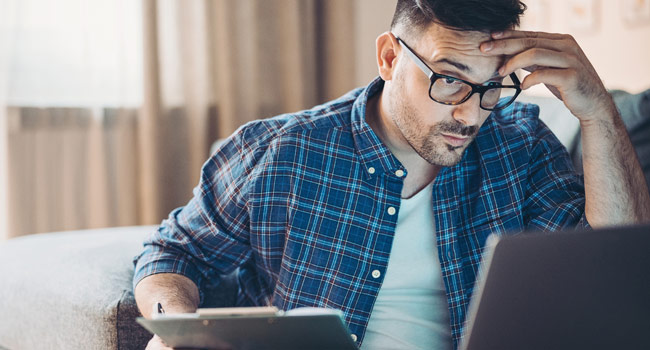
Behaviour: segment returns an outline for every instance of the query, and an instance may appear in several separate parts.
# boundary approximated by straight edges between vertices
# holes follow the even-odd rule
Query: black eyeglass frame
[[[504,85],[494,82],[489,83],[489,85],[478,85],[462,79],[455,77],[437,73],[430,68],[401,38],[395,36],[396,40],[405,48],[408,55],[412,58],[414,62],[430,79],[429,94],[430,99],[438,103],[446,105],[458,105],[463,103],[476,93],[480,93],[480,100],[479,104],[480,108],[489,111],[503,110],[513,103],[521,92],[520,82],[515,73],[509,75],[515,85]],[[468,85],[472,88],[471,92],[461,100],[457,102],[444,102],[436,100],[432,96],[431,91],[436,80],[441,78],[444,78],[462,82]],[[516,89],[516,93],[512,96],[510,101],[505,104],[498,107],[498,103],[492,108],[486,108],[482,106],[482,101],[484,93],[491,89],[500,89],[502,88],[512,88]]]

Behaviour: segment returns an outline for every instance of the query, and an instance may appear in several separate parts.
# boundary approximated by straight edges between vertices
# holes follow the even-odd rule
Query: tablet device
[[[229,308],[227,309],[199,309],[197,313],[183,314],[157,315],[151,319],[137,318],[137,322],[151,332],[156,334],[169,346],[176,348],[223,349],[241,350],[256,349],[280,350],[329,349],[354,350],[358,349],[343,319],[342,311],[317,308],[300,308],[285,312],[272,308]]]

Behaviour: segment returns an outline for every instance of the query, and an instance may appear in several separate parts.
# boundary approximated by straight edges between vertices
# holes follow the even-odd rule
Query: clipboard
[[[343,320],[343,313],[338,310],[322,308],[300,308],[284,312],[274,307],[254,307],[248,308],[199,309],[196,313],[184,314],[158,314],[149,319],[139,317],[135,320],[150,332],[156,334],[169,346],[176,348],[232,350],[276,350],[302,350],[306,349],[325,350],[359,350]]]

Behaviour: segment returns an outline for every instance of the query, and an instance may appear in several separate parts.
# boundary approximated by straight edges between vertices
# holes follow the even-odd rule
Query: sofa
[[[133,266],[132,260],[140,252],[145,235],[156,229],[156,226],[140,226],[39,234],[12,239],[0,244],[0,349],[8,350],[49,349],[81,350],[98,349],[144,349],[152,335],[134,321],[140,314],[135,303],[132,287]],[[237,285],[234,275],[225,276],[222,284],[205,294],[205,306],[217,307],[234,305]]]
[[[0,350],[41,349],[144,349],[151,335],[134,321],[139,315],[132,292],[133,258],[141,251],[143,238],[157,227],[141,226],[40,234],[13,239],[0,243]],[[650,89],[640,94],[633,95],[622,92],[612,92],[638,152],[647,179],[650,184]],[[580,159],[579,126],[560,101],[550,98],[522,96],[521,101],[537,103],[541,108],[541,117],[556,134],[575,159]],[[234,305],[237,288],[237,280],[234,273],[223,278],[223,283],[207,291],[204,306],[217,307]],[[576,160],[576,166],[580,169],[580,163]]]

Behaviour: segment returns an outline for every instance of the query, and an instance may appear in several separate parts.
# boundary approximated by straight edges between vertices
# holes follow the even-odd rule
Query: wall
[[[633,92],[637,92],[650,88],[650,20],[634,23],[630,23],[624,19],[624,4],[629,1],[638,3],[649,2],[645,0],[523,0],[529,7],[529,11],[522,20],[522,29],[568,33],[574,36],[598,72],[608,88],[623,88]],[[357,41],[356,80],[357,85],[363,85],[377,75],[374,44],[376,36],[389,28],[396,0],[356,0],[356,37]],[[575,16],[574,12],[584,9],[593,9],[593,16],[587,16],[585,20]],[[537,94],[545,94],[547,89],[540,87],[531,92]]]
[[[393,17],[397,0],[358,0],[354,3],[356,7],[355,12],[356,16],[355,21],[357,37],[356,38],[356,82],[358,86],[365,85],[378,75],[377,68],[377,60],[375,56],[375,39],[382,33],[390,29],[390,22]]]
[[[530,4],[530,14],[524,16],[521,28],[526,29],[536,27],[543,31],[567,33],[574,36],[608,88],[623,88],[632,92],[638,92],[650,88],[650,15],[638,23],[632,23],[624,18],[625,14],[624,6],[630,2],[639,4],[645,2],[647,7],[648,0],[597,0],[583,1],[551,0],[529,0],[525,2]],[[583,20],[576,16],[576,13],[587,13]],[[535,18],[540,14],[544,13],[543,18]]]
[[[382,33],[389,30],[391,21],[397,0],[358,0],[354,3],[356,7],[355,11],[356,17],[355,23],[357,36],[356,55],[357,59],[356,66],[356,76],[357,86],[365,85],[372,79],[378,75],[376,56],[375,39]]]

